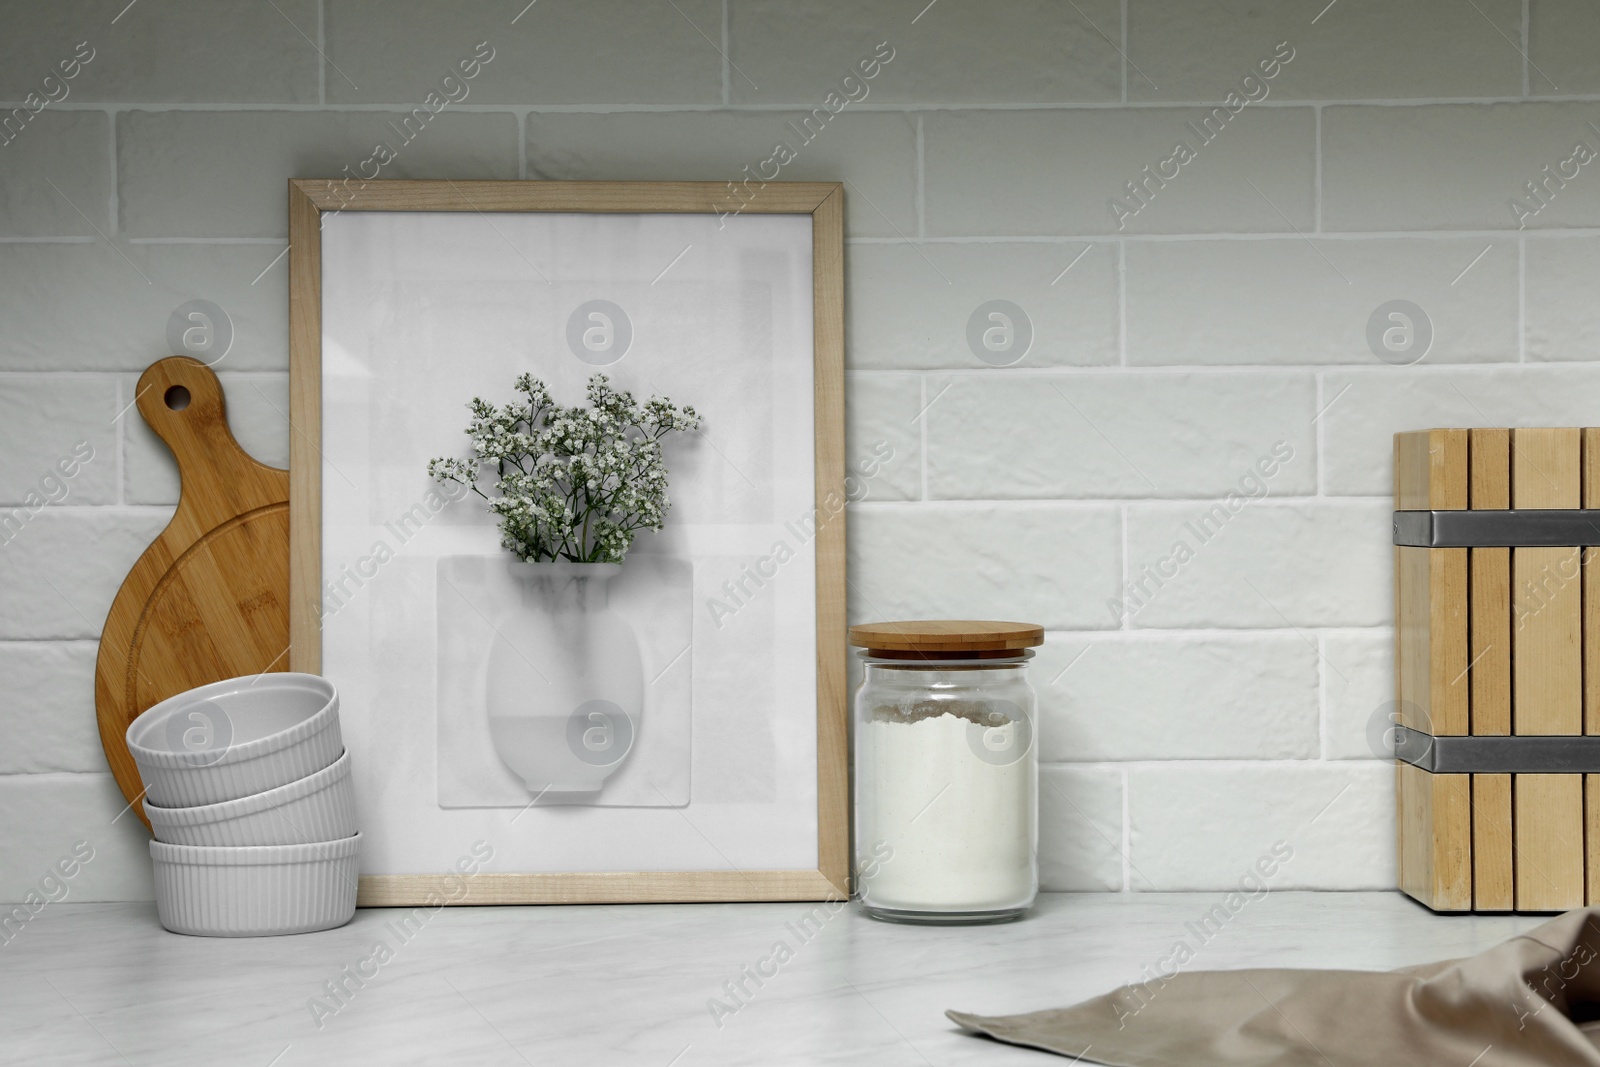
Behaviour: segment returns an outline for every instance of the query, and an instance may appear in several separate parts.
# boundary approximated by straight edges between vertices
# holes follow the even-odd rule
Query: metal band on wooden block
[[[1556,911],[1596,903],[1600,895],[1600,618],[1590,624],[1600,602],[1600,571],[1587,566],[1600,550],[1600,429],[1432,429],[1395,435],[1395,549],[1398,845],[1401,889],[1438,911]]]
[[[1517,511],[1395,511],[1393,518],[1393,540],[1395,545],[1434,548],[1457,547],[1556,547],[1600,545],[1600,509],[1529,509]]]
[[[1395,757],[1430,773],[1457,774],[1515,774],[1519,773],[1556,774],[1600,773],[1600,736],[1472,736],[1438,737],[1402,726],[1397,728]]]

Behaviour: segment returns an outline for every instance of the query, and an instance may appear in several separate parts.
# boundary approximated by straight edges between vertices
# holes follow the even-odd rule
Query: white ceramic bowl
[[[302,933],[342,926],[353,917],[357,899],[359,834],[341,840],[292,845],[233,848],[184,846],[155,841],[150,843],[159,920],[165,928],[176,933],[206,936],[263,936]]]
[[[331,841],[350,837],[357,832],[353,787],[349,777],[351,761],[348,751],[329,767],[276,789],[217,804],[194,807],[165,808],[148,802],[143,806],[158,841],[189,846],[250,846],[283,845]]]
[[[160,807],[177,808],[216,804],[272,790],[308,776],[331,765],[344,750],[338,720],[338,695],[330,682],[318,676],[288,672],[264,674],[221,681],[181,693],[153,706],[135,719],[126,732],[127,744],[145,785],[149,802]]]

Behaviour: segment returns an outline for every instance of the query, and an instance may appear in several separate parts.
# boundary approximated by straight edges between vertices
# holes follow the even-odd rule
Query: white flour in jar
[[[998,910],[1028,905],[1035,894],[1036,770],[1027,752],[1031,740],[1029,723],[1010,720],[983,701],[963,701],[901,708],[881,705],[857,732],[865,780],[857,780],[858,800],[869,821],[860,828],[867,846],[882,841],[893,853],[862,881],[862,899],[869,907],[932,911]]]

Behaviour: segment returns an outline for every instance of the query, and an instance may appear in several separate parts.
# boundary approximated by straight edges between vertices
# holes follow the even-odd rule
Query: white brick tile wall
[[[1124,198],[1131,213],[1137,206],[1124,187],[1151,167],[1150,203],[1123,221],[1126,233],[1201,233],[1211,231],[1283,231],[1286,224],[1303,231],[1314,225],[1315,117],[1311,108],[1246,108],[1227,120],[1209,142],[1196,131],[1211,109],[1195,107],[1185,109],[972,111],[933,112],[925,118],[927,232],[936,236],[1086,235],[1119,232],[1119,217],[1109,205],[1113,198]],[[1186,141],[1196,157],[1158,188],[1160,162],[1172,156],[1178,141]]]
[[[1600,353],[1600,324],[1589,314],[1596,291],[1600,288],[1600,238],[1589,236],[1531,237],[1526,241],[1525,302],[1525,341],[1528,360],[1588,361]]]
[[[802,126],[808,112],[775,111],[572,114],[562,113],[530,114],[527,129],[527,177],[551,179],[687,180],[729,182],[752,180],[751,190],[759,187],[759,166],[781,142],[792,149],[796,156],[778,172],[781,180],[821,180],[850,182],[846,197],[847,228],[853,236],[904,237],[916,233],[916,121],[914,116],[844,110],[822,125]]]
[[[287,181],[292,177],[356,178],[380,141],[393,149],[396,157],[379,171],[382,178],[508,179],[518,177],[517,123],[512,116],[445,110],[423,122],[408,111],[334,112],[236,111],[227,113],[134,110],[119,115],[117,133],[121,226],[132,237],[224,237],[287,238]]]
[[[220,369],[285,369],[287,364],[287,271],[282,244],[109,244],[96,238],[92,243],[0,243],[0,366],[0,370],[141,370],[154,360],[172,354],[167,337],[168,319],[179,306],[193,299],[208,299],[225,310],[233,328],[233,346],[216,366]],[[70,315],[61,313],[61,294],[72,290],[93,293],[93,299],[72,304]]]
[[[121,405],[117,382],[111,376],[6,374],[0,380],[0,453],[6,456],[7,464],[0,468],[0,508],[48,503],[84,505],[117,502],[117,420]]]
[[[1128,242],[1128,362],[1134,365],[1193,364],[1380,364],[1367,339],[1368,321],[1381,304],[1404,298],[1426,309],[1433,331],[1428,363],[1502,362],[1516,354],[1519,251],[1515,239],[1501,238],[1315,240],[1292,238],[1256,241]],[[1218,281],[1225,280],[1229,297],[1219,295]]]
[[[916,500],[921,498],[922,454],[920,419],[922,415],[921,377],[911,373],[847,372],[847,476],[856,480],[846,484],[852,500]]]
[[[1032,668],[1033,684],[1039,695],[1041,760],[1057,762],[1235,759],[1313,759],[1319,757],[1317,649],[1293,634],[1212,634],[1190,636],[1167,633],[1105,635],[1088,639],[1056,634],[1039,650]]]
[[[21,642],[0,641],[0,676],[6,680],[10,713],[0,716],[0,775],[60,772],[104,773],[106,766],[95,718],[94,679],[97,645],[94,641],[59,641]]]
[[[1289,43],[1294,57],[1267,83],[1269,99],[1302,100],[1521,95],[1523,59],[1506,40],[1520,41],[1522,14],[1521,0],[1476,0],[1468,5],[1450,0],[1343,0],[1335,7],[1284,0],[1239,5],[1196,3],[1191,0],[1134,0],[1129,6],[1129,58],[1138,68],[1128,80],[1129,99],[1159,101],[1219,100],[1229,90],[1260,93],[1255,87],[1239,88],[1245,75],[1261,75],[1260,60],[1271,59],[1280,41]]]
[[[1268,881],[1270,888],[1378,889],[1394,887],[1393,761],[1368,761],[1363,763],[1183,764],[1138,767],[1129,770],[1132,881],[1137,888],[1224,890],[1237,888],[1258,860],[1280,842],[1293,852]]]
[[[284,103],[313,104],[317,103],[320,59],[305,35],[315,42],[318,0],[279,0],[263,5],[220,5],[204,0],[170,0],[126,10],[88,0],[56,0],[30,9],[25,33],[12,24],[0,43],[0,100],[20,99],[41,88],[44,76],[73,70],[59,65],[79,54],[91,57],[68,82],[64,102]]]
[[[849,74],[859,75],[858,62],[873,56],[881,42],[892,57],[866,85],[865,103],[906,106],[1115,101],[1120,98],[1121,60],[1114,42],[1120,19],[1117,0],[1078,0],[1077,8],[1044,0],[1023,0],[991,5],[950,5],[918,15],[921,4],[909,8],[904,18],[887,18],[885,7],[835,0],[797,4],[781,0],[730,0],[729,19],[733,49],[729,57],[752,81],[735,72],[730,84],[732,101],[743,104],[802,104],[813,108]],[[975,56],[1004,55],[1004,63],[974,63]],[[846,85],[857,96],[863,90]]]
[[[1325,699],[1324,756],[1329,759],[1371,759],[1387,751],[1393,737],[1385,739],[1385,732],[1394,725],[1395,693],[1393,669],[1394,637],[1391,631],[1384,629],[1367,632],[1327,633],[1321,640],[1323,690]]]
[[[98,112],[56,110],[46,107],[35,114],[25,108],[21,119],[11,108],[0,112],[6,140],[0,147],[0,237],[93,237],[109,228],[113,196],[108,117]]]
[[[463,102],[505,104],[715,104],[721,100],[723,62],[718,53],[722,15],[718,0],[675,0],[675,5],[642,5],[625,0],[593,0],[583,5],[546,4],[527,8],[482,0],[453,0],[447,6],[422,0],[326,0],[328,60],[327,97],[330,104],[415,103],[450,74],[460,75],[459,62],[473,57],[480,41],[493,49],[492,58],[468,84]]]
[[[1262,461],[1279,469],[1267,482],[1274,494],[1299,494],[1314,489],[1314,383],[1309,376],[1272,372],[1218,375],[1116,373],[1067,377],[1019,374],[928,376],[927,452],[929,497],[945,499],[1155,497],[1224,497]],[[1280,465],[1271,454],[1280,443],[1299,458]]]
[[[113,597],[133,564],[170,518],[170,509],[133,509],[98,507],[74,507],[69,504],[47,506],[28,517],[16,534],[0,533],[10,539],[0,546],[0,588],[5,591],[4,612],[0,612],[0,639],[97,639]],[[19,509],[0,510],[0,523],[17,514]]]
[[[0,870],[0,901],[21,901],[62,858],[72,854],[76,843],[87,842],[92,855],[71,880],[67,900],[85,901],[150,899],[153,894],[148,848],[149,834],[133,815],[123,813],[127,804],[109,773],[86,774],[0,775],[0,854],[7,858]],[[18,936],[28,936],[26,926]]]
[[[892,451],[849,512],[850,619],[930,616],[1028,618],[1049,629],[1032,673],[1042,704],[1041,864],[1048,889],[1229,889],[1276,839],[1295,849],[1273,887],[1366,888],[1392,886],[1392,769],[1372,752],[1391,691],[1390,435],[1426,425],[1593,425],[1599,406],[1600,169],[1570,162],[1577,141],[1600,151],[1600,14],[1581,0],[1317,0],[1101,0],[865,5],[832,0],[680,0],[674,5],[308,0],[227,9],[193,0],[112,9],[66,0],[13,8],[0,39],[0,672],[12,697],[0,709],[0,900],[14,900],[80,837],[96,844],[78,899],[149,896],[144,838],[105,771],[91,714],[94,643],[115,588],[168,518],[177,487],[171,457],[126,405],[138,372],[171,351],[166,324],[180,303],[208,299],[227,311],[235,338],[220,370],[239,440],[266,463],[286,460],[285,180],[353,171],[481,40],[496,57],[381,173],[384,177],[738,180],[772,151],[882,41],[895,53],[782,171],[782,178],[847,181],[847,447],[853,471]],[[1014,366],[991,366],[968,338],[990,326],[985,302],[1006,300],[1032,340]],[[1196,127],[1284,40],[1295,57],[1209,140]],[[96,449],[62,501],[30,508],[26,493],[80,436]],[[32,118],[27,96],[85,38],[96,57]],[[1413,303],[1414,352],[1372,347],[1394,300]],[[1248,470],[1279,439],[1293,449],[1260,498]],[[1160,178],[1182,139],[1195,154]],[[1189,529],[1220,504],[1211,535]]]
[[[241,447],[261,463],[287,469],[289,438],[287,373],[243,374],[223,372],[219,370],[230,427]],[[125,455],[126,502],[132,504],[176,504],[179,492],[178,470],[170,450],[141,418],[130,417],[121,420],[126,432]],[[124,394],[130,401],[136,392],[136,377],[130,375],[123,384]]]
[[[1600,31],[1600,10],[1585,0],[1528,0],[1529,21],[1528,38],[1530,65],[1530,86],[1533,92],[1592,93],[1600,91],[1600,69],[1594,62],[1590,45]]]
[[[852,244],[847,249],[847,356],[852,366],[895,368],[981,368],[989,365],[973,350],[968,327],[975,316],[984,329],[992,324],[981,306],[1002,299],[1021,309],[1026,324],[1012,324],[1032,337],[1025,351],[1006,351],[1020,367],[1108,365],[1118,363],[1118,246],[1112,241],[1099,242],[946,244]],[[1010,345],[1021,345],[1020,334],[1013,334]]]
[[[1569,181],[1558,172],[1579,142],[1600,150],[1600,135],[1590,123],[1600,121],[1600,102],[1534,102],[1395,107],[1339,106],[1322,110],[1322,222],[1328,230],[1515,230],[1519,228],[1588,227],[1600,224],[1600,180],[1590,167],[1571,166]],[[1526,183],[1546,180],[1545,166],[1551,168],[1545,203],[1526,192]],[[1511,208],[1513,200],[1522,200],[1530,213],[1522,217]]]
[[[1124,813],[1124,776],[1120,769],[1053,765],[1042,768],[1039,785],[1040,826],[1039,857],[1041,883],[1054,889],[1077,891],[1114,891],[1124,889],[1123,833]]]
[[[1128,574],[1137,591],[1121,597],[1134,627],[1196,627],[1257,628],[1382,625],[1392,620],[1390,512],[1389,501],[1249,501],[1241,497],[1236,510],[1222,503],[1134,504],[1128,506]]]
[[[853,620],[916,618],[1026,618],[1051,628],[1093,629],[1113,626],[1101,604],[1114,594],[1120,548],[1118,515],[1114,508],[1049,505],[1022,507],[995,506],[913,505],[889,503],[856,507],[849,516],[850,615]]]
[[[1600,367],[1591,362],[1581,365],[1451,369],[1389,367],[1327,372],[1322,383],[1325,409],[1321,421],[1325,453],[1324,488],[1331,495],[1392,496],[1392,435],[1403,430],[1439,426],[1540,426],[1593,424],[1600,405]]]

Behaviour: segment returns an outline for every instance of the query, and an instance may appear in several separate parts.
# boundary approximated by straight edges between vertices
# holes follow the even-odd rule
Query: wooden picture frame
[[[289,670],[320,674],[323,664],[320,602],[323,522],[323,223],[328,212],[467,212],[489,217],[506,213],[689,213],[726,216],[731,207],[725,182],[375,181],[292,180],[289,185],[291,620]],[[462,880],[450,872],[362,875],[360,905],[663,902],[841,899],[850,893],[845,616],[845,528],[842,510],[817,528],[815,543],[816,711],[816,859],[813,867],[799,869],[566,872],[519,873],[487,869]],[[744,214],[803,214],[811,216],[814,333],[815,503],[845,499],[843,364],[843,189],[839,183],[771,183],[737,209]]]

